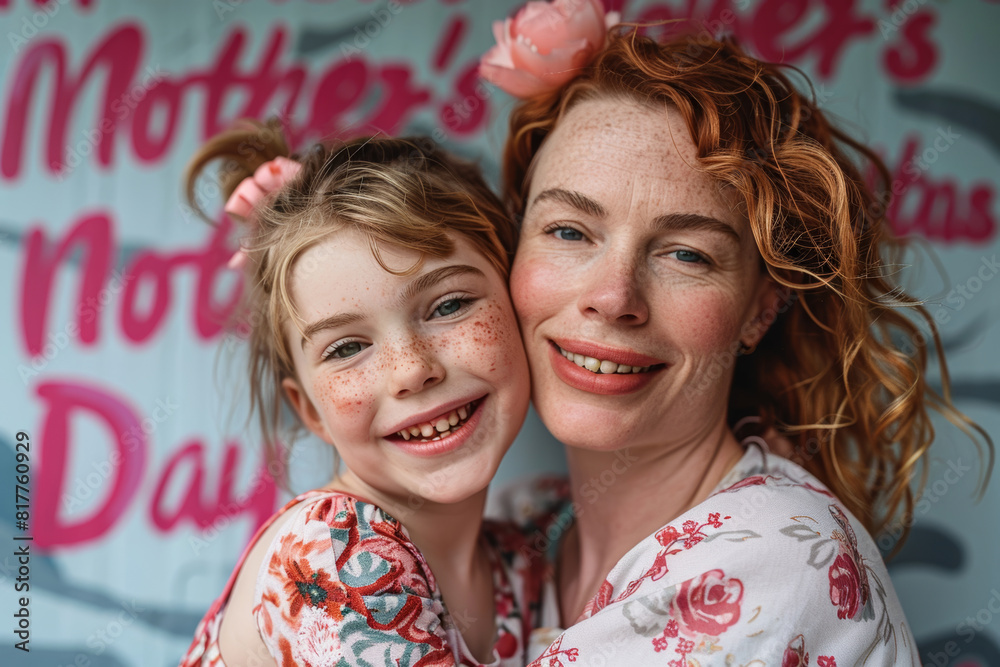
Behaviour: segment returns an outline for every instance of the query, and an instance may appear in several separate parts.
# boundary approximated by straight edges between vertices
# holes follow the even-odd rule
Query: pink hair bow
[[[291,159],[279,156],[259,166],[253,175],[242,180],[226,202],[224,209],[226,213],[246,219],[250,218],[254,208],[266,194],[276,191],[288,183],[297,176],[301,169],[301,164]],[[244,249],[240,247],[228,261],[228,268],[235,269],[242,267],[247,262],[247,255]]]

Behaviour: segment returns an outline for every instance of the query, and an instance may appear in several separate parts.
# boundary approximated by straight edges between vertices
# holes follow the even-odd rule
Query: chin
[[[613,451],[635,444],[636,429],[633,422],[635,416],[630,410],[609,404],[606,397],[594,395],[587,397],[591,400],[581,400],[579,395],[557,391],[562,388],[555,384],[547,388],[539,386],[534,387],[535,409],[546,428],[553,437],[565,446],[595,451]],[[546,396],[547,400],[539,400],[537,396]]]
[[[620,430],[612,428],[599,428],[579,423],[569,423],[560,425],[554,424],[548,427],[550,432],[556,439],[567,447],[585,450],[602,452],[613,452],[634,445],[634,439],[623,434]]]
[[[417,488],[419,495],[427,501],[440,504],[457,504],[472,498],[486,489],[499,467],[500,457],[491,455],[473,455],[452,463],[426,475],[424,480]]]

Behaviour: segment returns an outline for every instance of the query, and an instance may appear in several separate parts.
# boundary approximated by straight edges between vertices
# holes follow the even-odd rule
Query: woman
[[[758,62],[726,42],[690,37],[659,43],[630,31],[614,31],[604,40],[599,2],[552,4],[565,21],[601,25],[599,40],[578,34],[571,67],[558,68],[539,59],[573,52],[524,34],[533,16],[520,15],[498,32],[508,56],[484,58],[483,75],[525,99],[514,111],[504,156],[505,196],[523,222],[510,284],[531,368],[533,401],[548,430],[568,447],[569,489],[548,483],[517,490],[506,500],[535,533],[538,556],[551,559],[554,574],[546,583],[535,638],[539,665],[919,664],[916,648],[872,535],[913,509],[912,481],[933,438],[927,408],[935,408],[969,432],[968,420],[925,384],[926,335],[902,312],[908,309],[939,343],[926,311],[887,280],[885,206],[845,154],[852,149],[889,179],[877,156],[831,127],[814,103],[794,89],[779,67]],[[758,435],[772,428],[796,463],[769,453],[765,440],[742,433],[749,423]],[[904,355],[899,339],[919,351]]]

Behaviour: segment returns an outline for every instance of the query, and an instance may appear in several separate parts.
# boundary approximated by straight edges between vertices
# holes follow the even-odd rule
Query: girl
[[[232,264],[247,266],[248,312],[261,316],[250,332],[250,388],[265,440],[275,454],[282,398],[309,431],[334,446],[348,469],[322,488],[300,495],[268,521],[252,540],[219,599],[206,614],[181,665],[261,664],[304,665],[523,665],[522,594],[501,568],[501,557],[512,558],[519,547],[512,531],[491,530],[489,539],[479,532],[487,486],[524,420],[529,394],[527,366],[505,282],[516,230],[476,168],[438,150],[429,140],[368,137],[288,156],[287,145],[275,125],[252,124],[214,138],[194,158],[187,177],[188,197],[194,207],[194,183],[207,162],[225,158],[224,188],[232,193],[226,211],[245,217],[252,231]]]

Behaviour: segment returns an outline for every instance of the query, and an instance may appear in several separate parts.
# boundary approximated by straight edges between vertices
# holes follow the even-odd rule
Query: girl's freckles
[[[331,408],[339,415],[354,415],[362,413],[365,405],[370,404],[374,398],[372,393],[363,389],[367,382],[367,372],[358,370],[350,370],[328,379],[317,381],[313,387],[319,408]]]

